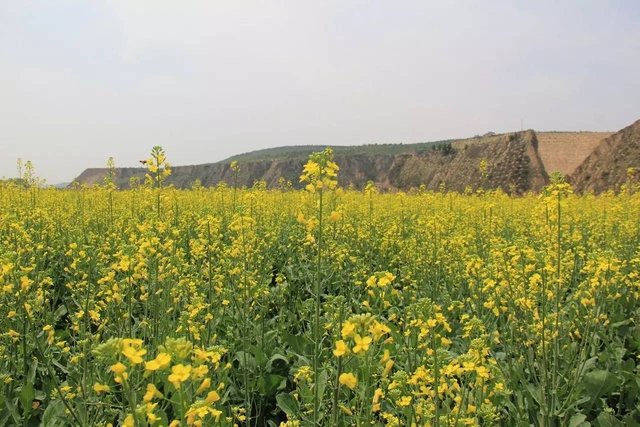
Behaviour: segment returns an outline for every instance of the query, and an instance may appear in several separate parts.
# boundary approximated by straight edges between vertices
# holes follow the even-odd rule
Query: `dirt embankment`
[[[601,141],[593,151],[569,178],[577,191],[600,193],[609,189],[616,190],[627,181],[627,172],[630,167],[640,171],[640,120]]]
[[[589,155],[602,140],[610,136],[613,132],[536,132],[538,143],[538,148],[540,156],[548,173],[559,172],[567,176],[571,175],[575,170]]]
[[[389,173],[389,180],[392,187],[403,189],[424,185],[429,189],[435,190],[442,186],[449,190],[463,191],[467,188],[476,189],[480,187],[487,189],[500,188],[508,192],[522,193],[528,191],[536,191],[543,187],[548,179],[537,151],[537,142],[535,132],[531,131],[520,132],[455,141],[452,145],[453,152],[448,154],[434,150],[421,155],[408,156],[398,159]],[[486,162],[486,171],[483,175],[480,164]]]

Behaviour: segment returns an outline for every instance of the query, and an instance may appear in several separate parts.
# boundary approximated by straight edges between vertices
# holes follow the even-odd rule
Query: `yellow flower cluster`
[[[324,149],[324,151],[311,155],[308,162],[304,166],[303,172],[300,178],[300,183],[306,183],[306,191],[313,192],[324,189],[333,190],[337,187],[337,174],[339,167],[333,160],[333,152],[331,148]]]
[[[7,423],[21,425],[53,424],[151,426],[313,425],[350,425],[399,426],[526,425],[623,425],[637,419],[637,394],[640,285],[640,195],[632,184],[619,194],[575,195],[567,184],[556,178],[542,194],[513,197],[496,190],[462,194],[418,188],[405,192],[379,192],[372,183],[363,189],[337,189],[338,166],[330,149],[311,157],[301,174],[301,192],[282,182],[276,189],[262,183],[249,188],[215,187],[180,190],[163,185],[170,171],[164,153],[158,150],[146,164],[153,185],[119,191],[110,186],[57,191],[0,184],[0,385]],[[245,170],[235,162],[229,171],[236,177]]]

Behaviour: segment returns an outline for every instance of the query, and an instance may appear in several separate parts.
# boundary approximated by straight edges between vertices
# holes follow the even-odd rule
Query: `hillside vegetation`
[[[287,159],[306,160],[311,153],[321,151],[330,146],[336,155],[387,155],[410,154],[419,154],[442,145],[449,144],[456,140],[446,140],[405,144],[401,143],[393,144],[368,144],[356,146],[305,145],[287,146],[257,150],[233,156],[221,162],[235,161],[243,162],[250,161],[281,159]]]

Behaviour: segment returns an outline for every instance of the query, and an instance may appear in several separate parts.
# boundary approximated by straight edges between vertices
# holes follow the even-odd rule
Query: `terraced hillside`
[[[538,141],[538,151],[546,169],[547,173],[560,172],[565,175],[571,175],[574,171],[589,155],[602,140],[610,136],[613,132],[536,132]]]

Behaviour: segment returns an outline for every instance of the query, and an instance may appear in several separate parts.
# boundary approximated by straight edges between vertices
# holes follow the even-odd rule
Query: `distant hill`
[[[602,140],[585,160],[574,172],[571,177],[571,181],[577,191],[583,192],[587,191],[598,193],[611,189],[617,190],[627,180],[627,170],[632,167],[640,171],[640,119],[633,124]]]
[[[522,192],[540,189],[548,180],[537,150],[537,139],[533,130],[499,135],[489,134],[483,137],[412,144],[388,144],[342,147],[334,147],[336,162],[340,165],[339,184],[345,187],[363,188],[368,181],[373,181],[380,189],[395,190],[423,186],[430,189],[438,189],[441,185],[451,190],[462,191],[468,187],[474,189],[481,185],[485,188],[502,188],[506,191]],[[281,178],[292,183],[293,187],[300,187],[299,176],[309,154],[324,148],[324,146],[293,146],[257,151],[232,157],[222,162],[198,165],[174,167],[167,183],[180,188],[189,187],[197,179],[205,186],[212,186],[223,182],[229,185],[250,186],[259,181],[264,181],[270,187],[276,187]],[[117,168],[116,173],[116,184],[122,188],[127,188],[132,178],[142,180],[146,171],[142,168]],[[85,171],[75,180],[88,185],[102,184],[107,171],[103,168],[92,168]],[[482,159],[489,163],[484,183],[479,166]],[[235,159],[240,166],[237,178],[230,168],[230,164]]]
[[[450,190],[462,191],[466,188],[499,188],[517,193],[538,190],[548,183],[548,175],[557,171],[569,177],[579,191],[591,191],[600,192],[610,188],[617,188],[625,180],[627,167],[640,167],[639,129],[640,121],[614,134],[610,132],[536,132],[532,130],[501,134],[489,133],[471,138],[404,144],[372,144],[357,146],[333,146],[336,162],[340,165],[339,184],[345,187],[363,188],[369,180],[386,190],[405,190],[422,186],[434,190],[443,186]],[[228,185],[249,186],[262,180],[270,187],[276,187],[282,178],[299,189],[299,176],[309,154],[324,149],[324,145],[297,145],[272,148],[240,154],[216,163],[173,167],[173,172],[166,182],[179,188],[189,188],[197,179],[203,186],[214,186],[224,182]],[[144,180],[145,168],[117,168],[116,183],[120,188],[128,188],[132,179]],[[90,168],[82,172],[75,181],[88,185],[102,184],[107,172],[106,168]],[[487,161],[487,174],[483,178],[479,166],[482,159]],[[231,161],[237,161],[241,168],[236,175],[230,168]]]

